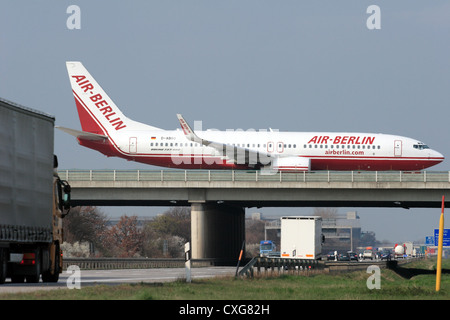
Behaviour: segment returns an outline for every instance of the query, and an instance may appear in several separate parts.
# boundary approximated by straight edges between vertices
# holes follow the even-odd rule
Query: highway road
[[[151,269],[131,269],[109,270],[81,270],[79,274],[79,282],[81,289],[86,286],[101,284],[108,284],[139,283],[143,282],[150,283],[173,281],[186,278],[185,268],[155,268]],[[20,283],[11,283],[8,278],[4,284],[0,286],[0,298],[2,293],[12,293],[27,292],[37,290],[41,290],[62,289],[67,288],[68,281],[70,286],[74,286],[77,284],[76,279],[77,273],[65,271],[61,274],[58,283],[38,283],[34,284]],[[205,267],[203,268],[192,268],[191,273],[192,279],[196,279],[226,276],[234,276],[236,269],[235,267]]]

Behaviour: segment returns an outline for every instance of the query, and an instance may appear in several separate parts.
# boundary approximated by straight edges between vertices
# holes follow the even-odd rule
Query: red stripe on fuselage
[[[420,170],[439,164],[443,160],[435,159],[409,159],[398,158],[386,159],[363,159],[365,160],[357,159],[339,159],[333,158],[331,159],[325,158],[319,159],[311,159],[311,170],[334,170],[349,171],[356,170],[379,171],[399,170],[404,171]]]
[[[80,145],[96,150],[108,156],[115,156],[134,161],[146,164],[171,168],[190,169],[253,169],[255,168],[242,164],[230,164],[225,160],[205,154],[176,156],[173,158],[171,154],[130,154],[119,149],[115,141],[108,133],[101,123],[89,109],[78,95],[73,91],[83,131],[107,135],[109,139],[103,142],[86,140],[78,138]],[[442,162],[442,158],[385,157],[367,157],[333,156],[305,156],[311,159],[311,170],[340,170],[344,171],[359,170],[379,171],[400,170],[407,171],[424,169],[433,166]],[[290,168],[279,168],[287,171]],[[174,158],[180,160],[184,161],[174,161]]]

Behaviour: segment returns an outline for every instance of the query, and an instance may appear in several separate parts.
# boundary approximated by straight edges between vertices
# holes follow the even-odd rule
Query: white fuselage
[[[196,132],[202,138],[214,141],[220,141],[225,144],[243,148],[277,157],[289,158],[294,157],[301,157],[310,159],[310,170],[420,170],[437,164],[443,160],[442,154],[431,149],[419,141],[404,137],[384,134],[350,133],[310,132],[213,131]],[[117,155],[131,158],[135,161],[167,167],[216,169],[225,168],[247,168],[246,163],[233,163],[230,159],[229,153],[188,140],[181,130],[158,130],[145,132],[140,131],[128,132],[114,143]],[[259,159],[264,166],[272,159],[267,158],[267,163]],[[234,152],[231,147],[228,152]]]

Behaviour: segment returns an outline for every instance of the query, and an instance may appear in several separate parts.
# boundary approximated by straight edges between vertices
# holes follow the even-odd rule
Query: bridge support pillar
[[[217,259],[222,262],[237,262],[242,244],[245,238],[245,210],[241,207],[236,207],[213,203],[191,203],[191,227],[192,259],[213,258]]]

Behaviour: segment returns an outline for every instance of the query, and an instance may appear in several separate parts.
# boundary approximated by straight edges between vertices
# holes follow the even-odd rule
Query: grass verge
[[[196,280],[191,283],[186,283],[182,280],[168,283],[147,283],[114,285],[104,285],[86,286],[79,290],[59,289],[16,294],[0,294],[0,300],[442,300],[450,300],[450,274],[446,273],[442,275],[440,292],[435,291],[436,274],[428,272],[435,267],[435,260],[422,260],[401,268],[409,268],[418,274],[406,278],[391,270],[381,268],[380,289],[369,289],[367,283],[372,274],[362,271],[358,271],[339,274],[319,274],[308,276],[283,275],[278,277],[262,277],[251,279],[245,279],[230,277]],[[450,269],[450,260],[444,260],[443,268]],[[425,269],[426,272],[417,272]]]

